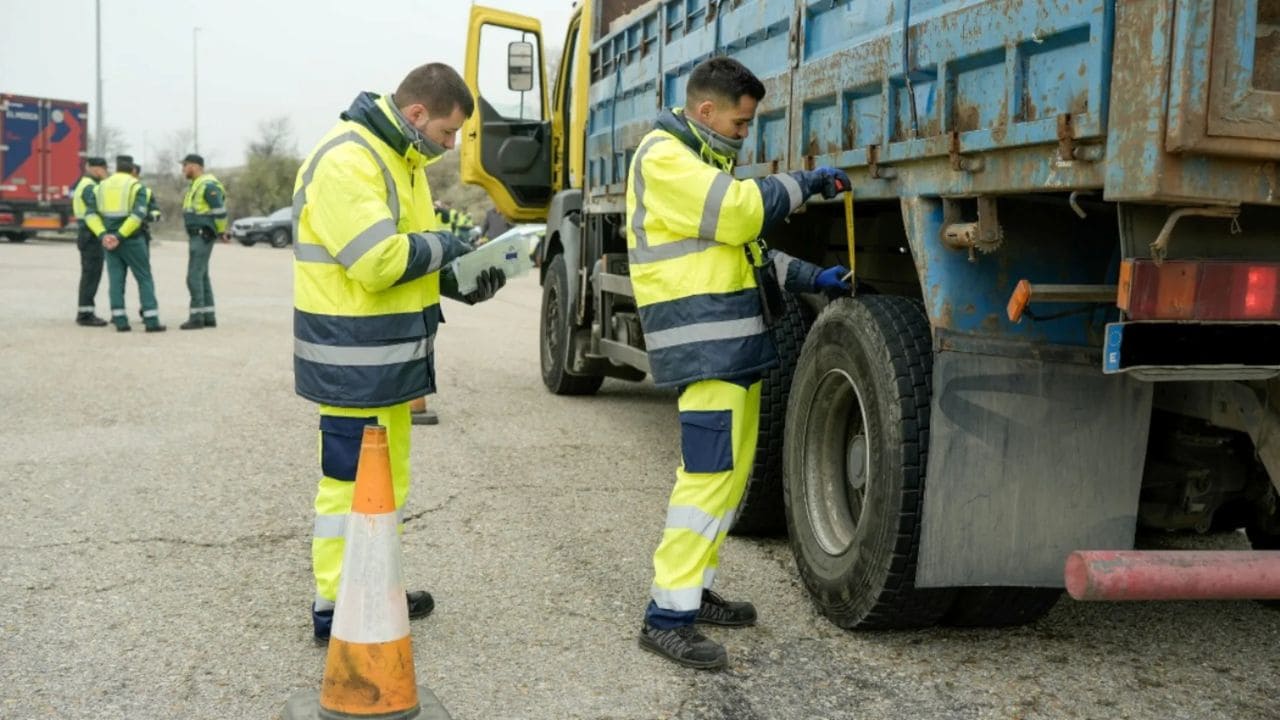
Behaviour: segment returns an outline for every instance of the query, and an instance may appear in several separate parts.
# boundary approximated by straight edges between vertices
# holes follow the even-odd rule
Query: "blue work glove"
[[[850,273],[848,269],[841,265],[836,265],[822,270],[817,276],[814,283],[816,289],[830,296],[837,296],[851,291],[852,286],[844,277]]]
[[[821,194],[824,199],[831,199],[840,193],[850,190],[851,184],[849,177],[844,171],[833,167],[823,166],[806,174],[809,187],[806,188],[808,195]]]

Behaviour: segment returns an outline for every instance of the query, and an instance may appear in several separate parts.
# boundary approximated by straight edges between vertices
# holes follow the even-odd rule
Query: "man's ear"
[[[713,114],[716,107],[714,100],[709,99],[705,99],[699,102],[698,102],[695,108],[695,116],[704,120],[709,119]]]
[[[419,103],[414,103],[403,109],[402,113],[411,124],[418,124],[422,122],[427,115],[426,107]]]

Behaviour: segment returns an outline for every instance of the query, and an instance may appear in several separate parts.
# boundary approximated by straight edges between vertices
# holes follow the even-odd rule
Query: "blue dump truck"
[[[624,199],[629,161],[662,107],[680,107],[687,76],[697,63],[718,53],[741,60],[768,88],[735,172],[741,178],[825,165],[843,167],[853,180],[851,223],[841,201],[814,202],[764,240],[800,258],[855,267],[856,294],[836,301],[797,296],[773,332],[784,362],[767,377],[757,458],[735,533],[788,533],[800,575],[818,608],[845,629],[1018,624],[1043,616],[1062,595],[1065,559],[1075,550],[1133,548],[1138,528],[1196,532],[1243,528],[1256,549],[1280,549],[1280,0],[586,0],[575,8],[564,40],[542,38],[538,20],[480,7],[473,8],[465,76],[481,100],[463,136],[463,178],[485,187],[506,216],[549,224],[542,252],[541,368],[547,389],[561,395],[591,395],[607,377],[639,382],[647,372],[645,341],[629,282]]]

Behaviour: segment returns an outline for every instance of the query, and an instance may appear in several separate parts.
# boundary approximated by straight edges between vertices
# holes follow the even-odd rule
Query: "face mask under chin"
[[[448,150],[444,146],[431,140],[421,131],[412,124],[402,113],[392,97],[390,105],[402,132],[416,150],[430,160],[436,160]]]
[[[736,160],[744,144],[743,139],[730,138],[720,134],[693,118],[689,118],[690,123],[695,126],[695,129],[712,152],[734,161]]]

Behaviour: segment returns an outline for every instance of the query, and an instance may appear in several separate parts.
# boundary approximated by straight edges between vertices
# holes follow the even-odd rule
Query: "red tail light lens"
[[[1158,265],[1149,260],[1130,260],[1122,267],[1120,289],[1117,304],[1133,320],[1254,321],[1280,319],[1280,263],[1237,261],[1172,261]]]

